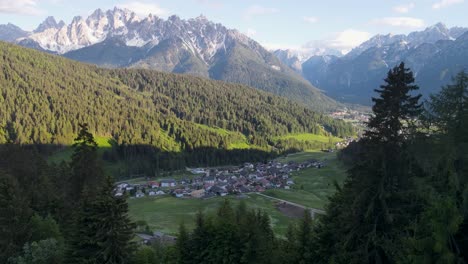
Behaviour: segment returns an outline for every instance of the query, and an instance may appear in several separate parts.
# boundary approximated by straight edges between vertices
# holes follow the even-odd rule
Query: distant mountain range
[[[269,52],[258,43],[237,31],[212,22],[201,16],[194,19],[185,20],[173,15],[166,20],[151,15],[141,18],[129,10],[114,8],[113,10],[103,11],[99,9],[86,18],[77,16],[67,25],[63,21],[57,22],[53,17],[49,17],[32,32],[27,32],[11,24],[0,26],[0,40],[10,41],[24,46],[64,56],[76,60],[111,68],[124,67],[153,69],[168,72],[190,74],[229,82],[245,84],[292,99],[305,104],[315,110],[328,111],[341,107],[338,103],[325,95],[313,86],[299,74],[282,63],[276,56]]]
[[[377,35],[360,45],[344,56],[324,55],[312,56],[298,66],[294,57],[285,58],[279,51],[274,52],[283,63],[297,71],[300,67],[300,73],[315,86],[325,91],[327,95],[344,102],[371,104],[371,98],[374,94],[373,90],[381,85],[389,69],[403,60],[415,73],[417,83],[420,85],[420,92],[424,95],[436,92],[443,85],[448,84],[453,76],[460,71],[468,68],[468,28],[455,27],[447,28],[442,22],[421,31],[411,33],[407,35]]]
[[[332,55],[338,57],[344,56],[339,50],[323,47],[325,48],[316,48],[300,50],[288,49],[284,50],[280,49],[274,50],[273,53],[279,58],[281,62],[288,66],[300,74],[302,73],[302,67],[303,63],[312,57],[321,56]]]

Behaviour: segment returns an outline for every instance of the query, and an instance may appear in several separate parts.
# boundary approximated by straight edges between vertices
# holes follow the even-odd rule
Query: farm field
[[[169,196],[155,197],[147,197],[136,199],[129,199],[128,202],[131,216],[134,221],[142,220],[146,221],[152,230],[158,230],[168,234],[176,234],[180,224],[184,223],[188,229],[193,229],[196,214],[199,210],[208,215],[215,213],[217,209],[225,199],[229,199],[234,208],[239,204],[241,200],[245,201],[248,208],[260,209],[270,215],[273,228],[275,232],[280,235],[285,234],[289,223],[296,220],[286,216],[275,208],[276,201],[253,193],[247,195],[243,198],[238,198],[235,196],[217,197],[209,199],[182,199]]]

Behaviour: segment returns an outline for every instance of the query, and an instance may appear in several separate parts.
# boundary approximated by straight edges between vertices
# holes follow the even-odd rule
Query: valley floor
[[[161,231],[168,234],[176,234],[180,224],[184,223],[189,229],[193,227],[196,213],[200,211],[209,214],[214,212],[224,199],[229,199],[235,207],[241,200],[245,201],[248,207],[264,210],[270,215],[274,231],[279,235],[285,234],[288,224],[302,215],[302,208],[288,205],[278,200],[283,200],[309,208],[323,209],[328,201],[328,197],[335,192],[334,180],[340,184],[344,181],[346,173],[342,164],[338,161],[336,152],[324,152],[316,150],[291,154],[276,160],[283,163],[291,161],[302,162],[312,159],[319,160],[325,165],[321,168],[308,168],[290,174],[295,183],[290,190],[280,189],[267,190],[261,194],[253,193],[244,194],[240,196],[230,195],[223,197],[215,197],[208,199],[177,198],[172,196],[146,197],[129,199],[130,216],[136,221],[145,220],[153,231]]]

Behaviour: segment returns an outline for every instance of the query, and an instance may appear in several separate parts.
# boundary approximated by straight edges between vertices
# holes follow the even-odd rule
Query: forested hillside
[[[246,85],[291,99],[317,111],[334,111],[344,106],[325,95],[299,75],[280,62],[275,56],[250,37],[234,29],[229,29],[219,23],[212,22],[202,15],[195,18],[185,19],[173,15],[165,19],[154,14],[143,16],[125,8],[118,6],[109,10],[97,9],[86,17],[75,16],[71,23],[58,22],[50,15],[33,31],[25,31],[11,24],[0,26],[0,39],[38,50],[60,55],[78,61],[110,68],[137,68],[192,75]]]
[[[160,150],[174,152],[192,151],[197,148],[234,149],[237,143],[242,142],[252,148],[270,152],[275,146],[273,137],[293,133],[304,133],[329,134],[337,136],[345,136],[353,134],[353,128],[344,122],[335,120],[280,97],[244,86],[199,78],[157,72],[146,70],[107,70],[71,61],[63,58],[8,44],[0,43],[0,61],[2,72],[0,79],[0,126],[5,128],[1,140],[24,144],[71,144],[80,123],[88,123],[91,131],[97,135],[107,137],[119,145],[147,145]],[[286,150],[288,146],[283,145],[281,150]]]

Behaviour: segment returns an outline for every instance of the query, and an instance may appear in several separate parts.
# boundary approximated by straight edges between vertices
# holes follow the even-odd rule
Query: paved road
[[[263,194],[258,192],[256,192],[256,194],[275,200],[292,205],[293,206],[299,207],[305,209],[309,209],[311,212],[312,217],[316,216],[314,215],[317,214],[325,214],[325,211],[320,209],[306,207],[306,206],[295,203],[281,199]]]

